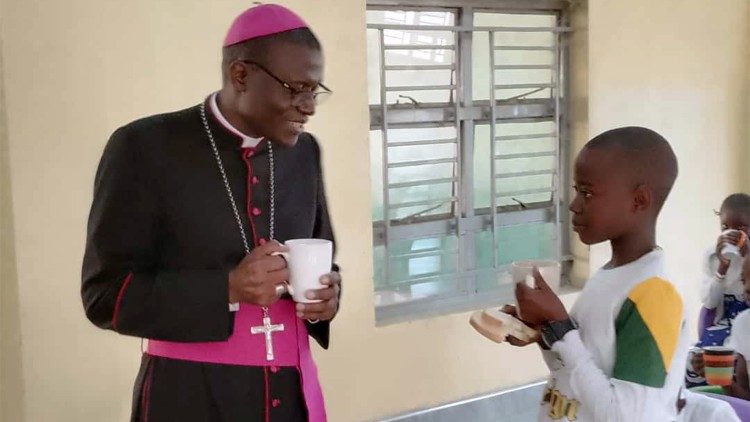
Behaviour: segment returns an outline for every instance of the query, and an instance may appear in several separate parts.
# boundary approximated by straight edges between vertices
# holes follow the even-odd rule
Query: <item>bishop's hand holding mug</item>
[[[332,319],[338,309],[338,301],[340,290],[340,277],[338,272],[332,270],[333,245],[331,241],[323,239],[294,239],[283,242],[288,251],[280,251],[272,253],[286,259],[289,276],[289,292],[296,303],[297,316],[311,321],[328,320]]]

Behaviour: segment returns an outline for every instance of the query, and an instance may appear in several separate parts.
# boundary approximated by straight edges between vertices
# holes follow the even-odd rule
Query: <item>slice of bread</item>
[[[481,334],[491,340],[497,343],[503,343],[509,334],[523,341],[536,341],[539,337],[539,333],[535,330],[529,327],[515,317],[503,312],[499,309],[485,309],[487,310],[474,312],[470,318],[470,325]]]

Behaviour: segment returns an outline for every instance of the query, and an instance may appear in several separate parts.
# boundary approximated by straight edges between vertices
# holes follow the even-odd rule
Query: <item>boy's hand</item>
[[[506,336],[506,341],[510,344],[517,347],[523,347],[535,343],[539,343],[539,338],[534,339],[527,341],[521,340],[511,335]],[[516,318],[518,318],[516,307],[514,305],[506,304],[501,309],[501,311]],[[538,331],[540,327],[529,325],[529,327]]]
[[[536,267],[533,271],[533,276],[535,280],[535,287],[531,288],[524,283],[517,283],[515,291],[516,297],[522,320],[530,326],[540,326],[549,321],[562,321],[569,318],[568,314],[564,306],[558,297],[550,288],[544,280]]]

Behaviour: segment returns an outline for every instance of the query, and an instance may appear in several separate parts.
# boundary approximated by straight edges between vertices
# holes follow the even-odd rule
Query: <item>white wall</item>
[[[29,421],[93,421],[124,420],[129,411],[131,390],[140,352],[140,341],[97,330],[85,320],[79,298],[79,273],[94,170],[106,139],[116,127],[140,116],[193,105],[219,86],[219,46],[226,26],[249,2],[236,0],[206,1],[89,0],[0,0],[3,73],[8,135],[0,137],[11,153],[1,180],[12,189],[1,196],[5,209],[12,196],[12,216],[2,218],[3,245],[2,256],[2,391],[14,393],[14,401],[2,402],[3,420],[16,421],[19,405]],[[328,63],[326,82],[337,92],[314,119],[312,129],[322,140],[331,208],[337,231],[346,287],[342,311],[335,323],[331,351],[315,350],[332,421],[366,420],[540,379],[546,372],[537,350],[516,350],[485,341],[468,328],[466,313],[376,329],[372,305],[370,209],[364,1],[282,1],[306,17],[322,38]],[[717,230],[712,210],[725,194],[750,184],[741,167],[742,143],[748,132],[747,83],[748,1],[683,0],[634,0],[626,2],[591,0],[588,38],[575,44],[588,53],[574,61],[588,62],[588,77],[577,79],[577,104],[587,104],[588,119],[577,117],[575,145],[582,145],[587,128],[591,135],[620,124],[650,125],[674,143],[683,171],[659,229],[661,242],[683,268],[684,286],[695,278],[694,263],[703,246],[711,243]],[[7,315],[17,319],[24,343],[6,342],[7,334],[18,335]],[[593,264],[601,261],[601,251],[595,250]],[[692,295],[690,305],[697,310],[697,298]],[[21,402],[19,384],[26,387]]]

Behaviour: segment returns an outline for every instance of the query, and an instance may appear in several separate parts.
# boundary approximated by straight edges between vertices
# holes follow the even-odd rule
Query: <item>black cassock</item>
[[[199,105],[185,110],[141,119],[116,130],[105,148],[96,176],[82,274],[82,299],[88,318],[99,327],[138,337],[179,342],[225,341],[233,331],[234,313],[228,310],[228,274],[245,256],[239,229],[201,119]],[[296,369],[227,365],[176,360],[144,354],[134,390],[132,420],[167,421],[259,421],[263,420],[288,421],[305,420],[305,406],[300,387],[300,375]],[[319,145],[311,135],[304,133],[295,146],[287,149],[274,142],[275,192],[275,237],[279,242],[296,238],[320,238],[334,240],[324,192]],[[241,147],[242,140],[216,121],[206,100],[206,112],[251,247],[269,238],[269,150],[264,140],[250,153]],[[310,334],[326,349],[329,341],[329,323],[306,324]]]

